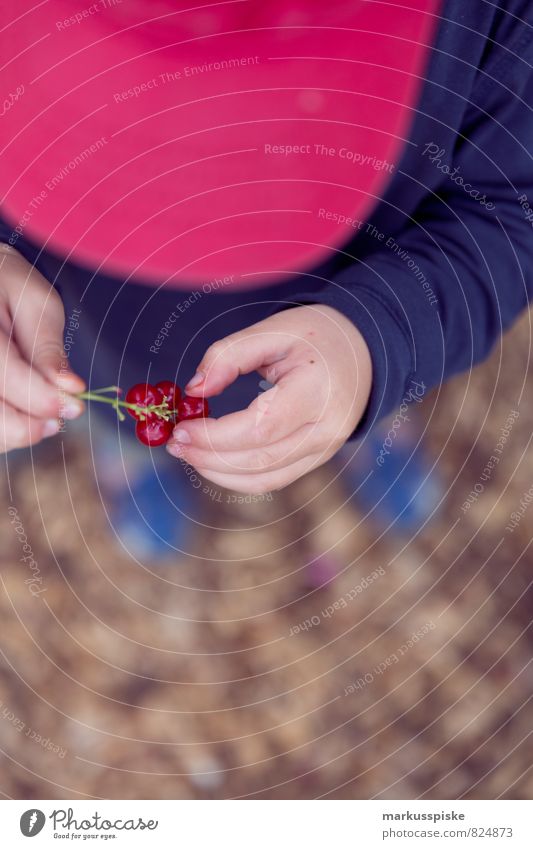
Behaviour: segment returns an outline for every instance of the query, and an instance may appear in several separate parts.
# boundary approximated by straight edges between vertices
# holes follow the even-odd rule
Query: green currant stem
[[[173,412],[169,407],[167,398],[165,396],[162,404],[156,405],[148,405],[144,406],[119,400],[118,393],[121,391],[119,387],[111,386],[110,387],[78,393],[75,397],[82,400],[94,401],[111,405],[116,411],[118,416],[121,421],[125,420],[125,416],[122,412],[121,408],[127,409],[137,413],[141,420],[145,420],[148,415],[155,415],[167,421],[171,419]],[[104,393],[112,392],[116,393],[115,397],[104,397]]]

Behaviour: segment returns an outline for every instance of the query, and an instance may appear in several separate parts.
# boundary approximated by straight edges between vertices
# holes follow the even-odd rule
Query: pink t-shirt
[[[222,3],[97,0],[91,5],[60,0],[35,6],[32,0],[8,0],[2,43],[2,91],[21,91],[2,118],[3,146],[0,152],[2,207],[12,225],[48,248],[90,266],[135,279],[185,286],[205,278],[231,276],[233,286],[265,285],[292,272],[313,268],[333,249],[341,249],[358,230],[394,172],[407,139],[436,19],[438,0],[414,0],[410,5],[364,0],[326,3],[322,0],[228,0]]]

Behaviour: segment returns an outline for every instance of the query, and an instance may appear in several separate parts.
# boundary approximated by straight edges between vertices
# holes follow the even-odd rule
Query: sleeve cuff
[[[386,303],[376,292],[361,285],[349,291],[333,280],[328,288],[314,293],[297,293],[291,303],[287,302],[284,308],[321,303],[338,310],[354,323],[367,343],[372,361],[373,373],[371,393],[366,409],[356,429],[350,438],[362,438],[384,417],[400,406],[403,401],[412,399],[414,388],[409,386],[413,372],[412,343],[404,328]],[[418,383],[418,387],[425,389],[424,384]]]

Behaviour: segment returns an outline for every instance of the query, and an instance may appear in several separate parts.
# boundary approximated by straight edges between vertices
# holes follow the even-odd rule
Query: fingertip
[[[68,395],[67,395],[60,401],[60,417],[69,420],[74,420],[83,414],[85,410],[85,404],[81,400]]]
[[[50,378],[55,385],[60,389],[73,393],[83,392],[86,388],[86,383],[80,376],[70,370],[66,371],[60,371],[52,370],[50,373]]]
[[[86,391],[87,387],[85,380],[78,375],[73,373],[71,373],[69,377],[70,381],[76,392],[81,392]]]
[[[191,437],[187,430],[183,426],[183,424],[179,424],[173,429],[172,439],[176,442],[183,444],[191,444]]]
[[[208,398],[219,394],[230,384],[234,381],[238,374],[235,370],[221,365],[216,368],[209,369],[206,373],[198,372],[185,387],[185,394],[194,397],[203,397]]]
[[[182,459],[183,450],[179,444],[170,441],[165,445],[165,449],[167,453],[177,459]]]
[[[201,397],[207,399],[219,395],[232,383],[232,379],[228,379],[223,376],[222,375],[207,375],[204,382],[198,386],[194,387],[190,390],[187,386],[184,393],[193,397]]]

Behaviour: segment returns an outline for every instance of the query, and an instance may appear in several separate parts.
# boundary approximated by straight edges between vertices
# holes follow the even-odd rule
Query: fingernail
[[[59,429],[59,422],[54,419],[50,419],[45,422],[43,429],[43,438],[47,438],[52,436],[58,433]]]
[[[177,458],[181,458],[183,454],[183,448],[180,444],[170,441],[165,446],[167,452],[173,456]]]
[[[74,419],[81,415],[84,409],[82,402],[72,398],[68,398],[64,403],[61,410],[62,417],[66,419]]]
[[[83,383],[82,379],[80,378],[74,373],[69,370],[65,370],[58,372],[51,372],[51,377],[59,388],[61,388],[66,384],[77,384]]]
[[[191,444],[191,438],[187,431],[182,429],[178,428],[173,431],[173,441],[183,444]]]
[[[205,375],[201,372],[197,372],[191,379],[187,384],[186,388],[192,388],[199,385],[205,379]]]

